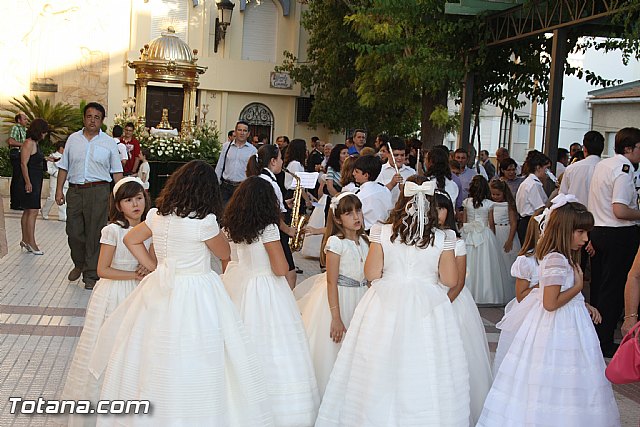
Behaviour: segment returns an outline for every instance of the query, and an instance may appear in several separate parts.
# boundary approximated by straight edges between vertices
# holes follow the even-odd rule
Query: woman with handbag
[[[640,322],[638,322],[638,308],[640,304],[640,249],[639,249],[634,260],[632,267],[628,275],[625,287],[625,310],[624,321],[621,329],[624,337],[617,351],[606,369],[606,376],[612,382],[618,384],[623,384],[635,382],[640,382]]]

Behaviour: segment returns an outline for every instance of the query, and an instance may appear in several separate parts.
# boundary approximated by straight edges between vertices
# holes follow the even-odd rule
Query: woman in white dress
[[[479,418],[487,394],[490,388],[493,379],[490,361],[490,352],[483,322],[475,302],[470,292],[465,286],[465,282],[467,270],[466,265],[466,246],[464,240],[458,236],[453,204],[447,193],[437,189],[435,196],[438,207],[439,224],[441,228],[455,231],[457,236],[455,248],[455,256],[458,273],[457,285],[451,288],[441,285],[447,293],[452,305],[461,334],[469,371],[470,395],[470,425],[474,426]]]
[[[84,325],[74,353],[61,399],[66,400],[91,400],[95,405],[99,398],[101,383],[89,371],[89,361],[93,353],[100,328],[111,314],[135,288],[144,276],[137,260],[124,245],[123,239],[129,230],[144,220],[151,204],[148,195],[144,190],[140,179],[132,177],[126,177],[115,183],[110,200],[110,223],[101,230],[101,246],[97,269],[100,279],[94,288],[87,307]],[[90,426],[96,423],[95,416],[84,415],[69,415],[68,426]],[[144,242],[146,249],[150,247],[151,239]]]
[[[326,232],[327,239],[322,246],[324,254],[322,261],[326,261],[327,269],[326,273],[313,276],[301,283],[294,291],[296,295],[307,334],[320,394],[323,395],[339,350],[344,334],[349,327],[355,308],[368,288],[364,273],[364,261],[368,253],[368,240],[364,230],[364,221],[362,215],[362,204],[355,194],[343,192],[332,199],[332,204],[328,219],[329,226]],[[303,297],[298,289],[308,291]]]
[[[223,278],[224,284],[255,344],[266,379],[267,388],[275,419],[275,425],[279,427],[290,426],[294,427],[313,426],[320,401],[308,343],[301,316],[285,276],[288,270],[288,265],[282,249],[277,225],[279,220],[278,200],[270,183],[259,177],[248,177],[237,189],[227,205],[222,223],[229,238],[237,245],[237,263],[226,269]]]
[[[440,426],[469,426],[469,389],[468,370],[460,333],[450,301],[438,281],[451,288],[458,283],[454,252],[455,237],[437,228],[437,207],[431,196],[435,188],[435,182],[424,182],[426,178],[414,176],[406,182],[403,195],[390,215],[390,224],[372,226],[370,235],[371,245],[365,265],[365,275],[373,282],[357,307],[338,356],[323,398],[316,426]]]
[[[153,270],[112,314],[102,328],[89,367],[96,378],[104,374],[104,383],[99,397],[104,400],[148,400],[152,408],[148,414],[99,416],[97,425],[158,426],[260,426],[273,425],[270,400],[266,392],[264,377],[254,348],[237,312],[218,275],[211,270],[210,253],[226,260],[229,256],[229,245],[217,225],[216,214],[222,209],[215,170],[204,161],[192,161],[172,174],[156,201],[157,208],[150,210],[145,221],[132,229],[124,238],[125,245],[144,267]],[[142,243],[151,236],[157,258],[157,266]]]
[[[490,221],[490,227],[494,233],[504,262],[506,276],[503,279],[505,299],[510,300],[515,297],[515,282],[514,277],[509,274],[511,267],[519,253],[521,244],[517,235],[517,227],[518,215],[514,198],[506,182],[499,180],[491,180],[490,185],[491,197],[494,203],[492,207],[492,213],[489,217]]]
[[[489,185],[484,177],[477,175],[472,179],[469,189],[469,197],[463,201],[463,223],[462,234],[467,247],[467,264],[469,272],[466,283],[477,304],[503,305],[508,301],[505,297],[503,281],[507,274],[503,259],[501,255],[502,248],[499,248],[495,236],[489,229],[491,209],[493,203],[490,199]]]
[[[585,426],[616,427],[620,425],[619,413],[611,386],[604,374],[605,366],[592,320],[597,318],[597,311],[588,311],[582,295],[583,277],[579,260],[580,249],[588,240],[588,232],[595,222],[592,215],[581,203],[569,202],[554,199],[554,206],[536,250],[536,256],[540,261],[540,291],[536,295],[536,305],[532,307],[516,334],[500,366],[477,426],[547,426],[580,427]],[[524,301],[535,296],[531,293]]]

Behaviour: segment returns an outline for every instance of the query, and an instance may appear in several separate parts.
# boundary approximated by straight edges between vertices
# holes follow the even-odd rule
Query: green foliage
[[[82,127],[82,114],[80,109],[69,104],[60,102],[53,104],[48,99],[44,101],[37,95],[32,99],[26,95],[22,95],[22,99],[14,98],[9,101],[11,105],[0,116],[4,120],[3,130],[7,131],[15,124],[14,119],[15,115],[21,111],[26,114],[30,122],[36,118],[41,118],[47,121],[49,125],[49,131],[48,140],[53,144],[64,139],[71,133],[76,131]]]
[[[0,176],[5,177],[12,177],[12,168],[9,155],[9,149],[6,145],[4,146],[0,146]]]

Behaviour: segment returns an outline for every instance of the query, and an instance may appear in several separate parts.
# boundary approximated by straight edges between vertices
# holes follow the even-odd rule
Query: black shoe
[[[303,274],[303,270],[300,269],[296,267],[296,273],[299,274]]]
[[[91,279],[85,279],[83,280],[84,284],[84,288],[88,290],[93,290],[94,287],[96,283],[96,281]]]

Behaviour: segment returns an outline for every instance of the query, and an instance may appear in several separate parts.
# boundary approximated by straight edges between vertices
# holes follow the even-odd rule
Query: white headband
[[[555,198],[551,200],[552,204],[549,208],[545,208],[543,212],[539,215],[534,217],[534,218],[539,224],[541,235],[544,233],[544,230],[549,219],[551,212],[571,202],[579,203],[579,201],[574,194],[567,194],[559,193]]]
[[[143,186],[143,182],[137,177],[128,176],[121,179],[115,184],[113,189],[112,192],[115,198],[117,192],[121,186],[128,182],[136,182],[142,186]]]
[[[348,195],[358,196],[355,193],[347,191],[344,192],[342,192],[335,197],[331,199],[330,208],[331,208],[333,213],[335,214],[335,212],[341,199]]]

